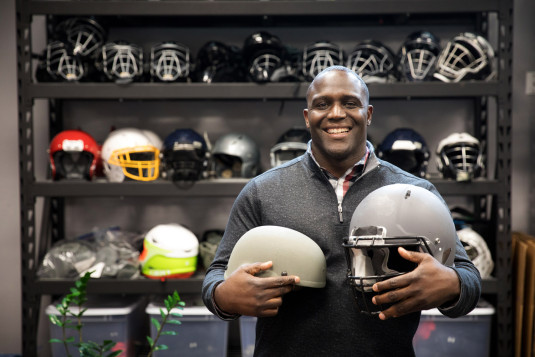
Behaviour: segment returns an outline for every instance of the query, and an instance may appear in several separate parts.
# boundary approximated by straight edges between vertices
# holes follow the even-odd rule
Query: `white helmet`
[[[357,305],[361,312],[374,314],[384,309],[371,304],[373,294],[372,287],[374,283],[410,272],[417,266],[413,263],[402,258],[397,251],[398,246],[409,250],[428,253],[445,266],[453,266],[456,242],[455,226],[449,210],[443,201],[429,190],[409,184],[392,184],[377,189],[369,194],[357,207],[351,219],[349,236],[344,243],[348,267],[348,281],[354,289]]]
[[[142,274],[150,278],[156,279],[169,278],[187,278],[195,273],[197,265],[197,259],[199,248],[199,243],[197,237],[188,229],[179,224],[173,223],[168,224],[161,224],[154,227],[146,234],[143,245],[143,250],[139,258]]]
[[[488,247],[483,237],[470,227],[466,226],[456,232],[468,255],[476,267],[479,271],[482,278],[488,278],[491,274],[494,267],[494,263]]]
[[[111,132],[106,139],[102,147],[102,156],[104,172],[110,182],[123,182],[126,177],[134,180],[145,181],[150,181],[158,178],[160,161],[159,157],[160,149],[162,142],[156,134],[150,131],[133,128],[123,128]]]
[[[300,277],[300,286],[316,288],[323,288],[326,283],[326,260],[322,250],[312,239],[302,233],[286,227],[266,225],[253,228],[245,233],[238,241],[232,250],[224,276],[226,280],[240,265],[261,262],[272,261],[273,265],[271,269],[261,272],[256,276],[269,277],[295,275]]]
[[[469,181],[480,176],[484,167],[481,149],[480,141],[476,138],[467,133],[453,133],[439,142],[436,153],[437,167],[444,178],[450,178],[459,181]]]

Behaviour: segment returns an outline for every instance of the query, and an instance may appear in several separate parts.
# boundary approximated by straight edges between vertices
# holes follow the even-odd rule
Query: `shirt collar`
[[[354,172],[357,167],[365,167],[371,152],[373,151],[373,147],[372,147],[370,142],[366,140],[366,151],[362,158],[346,171],[342,177],[344,177]],[[309,153],[315,163],[328,178],[336,178],[324,168],[319,165],[312,152],[311,147],[311,139],[307,145],[307,153]]]

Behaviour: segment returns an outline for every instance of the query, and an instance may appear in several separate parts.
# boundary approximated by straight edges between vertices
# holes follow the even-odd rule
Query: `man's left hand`
[[[398,253],[405,259],[418,264],[418,266],[411,272],[373,284],[373,291],[378,294],[372,298],[373,303],[377,305],[384,304],[392,304],[389,308],[379,313],[379,319],[385,320],[389,318],[398,317],[414,312],[434,308],[442,305],[450,301],[454,301],[459,298],[460,290],[460,282],[458,277],[454,270],[442,264],[429,254],[425,253],[409,251],[399,246]]]

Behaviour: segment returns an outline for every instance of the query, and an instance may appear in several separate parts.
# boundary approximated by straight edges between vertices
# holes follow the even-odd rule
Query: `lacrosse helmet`
[[[276,36],[264,31],[260,31],[252,34],[246,38],[242,50],[243,59],[247,65],[249,79],[254,82],[262,83],[272,81],[272,76],[277,69],[282,65],[284,57],[284,48],[280,39]]]
[[[465,226],[456,232],[469,257],[479,271],[482,278],[489,278],[494,268],[494,263],[488,247],[483,237],[469,226]]]
[[[407,81],[424,81],[432,79],[438,57],[441,51],[439,40],[434,34],[428,31],[419,31],[411,34],[407,37],[399,51],[398,56],[399,72]]]
[[[196,181],[202,178],[203,174],[207,168],[209,151],[205,139],[198,133],[192,129],[177,129],[167,136],[163,142],[162,155],[162,176],[173,181]]]
[[[155,80],[164,82],[185,81],[188,79],[190,71],[190,51],[187,46],[174,42],[169,41],[167,42],[162,42],[152,46],[150,56],[150,71],[151,77]]]
[[[138,45],[124,41],[119,41],[115,42],[109,42],[102,46],[100,56],[96,67],[105,74],[106,79],[121,84],[129,83],[142,77],[143,71],[143,49]]]
[[[47,44],[45,51],[36,71],[36,78],[38,81],[45,82],[55,81],[76,82],[82,80],[87,73],[87,65],[82,62],[80,58],[73,55],[72,53],[72,49],[68,43],[56,40],[57,41],[52,41]]]
[[[48,150],[51,169],[52,180],[59,180],[63,179],[72,180],[77,180],[84,179],[89,181],[93,179],[96,172],[97,162],[100,156],[99,146],[91,135],[80,130],[66,130],[57,134],[51,141]]]
[[[174,223],[157,225],[147,232],[143,244],[143,250],[139,257],[142,274],[153,279],[178,278],[188,278],[192,276],[196,270],[199,243],[197,237],[188,229],[181,225]]]
[[[396,70],[396,61],[393,52],[380,41],[372,40],[367,40],[358,44],[349,55],[347,62],[347,67],[351,69],[355,72],[367,83],[385,83],[395,81],[397,77]]]
[[[212,152],[216,177],[223,178],[237,178],[235,177],[250,178],[256,176],[260,171],[260,150],[256,142],[250,137],[241,133],[229,133],[219,138],[215,143]]]
[[[480,141],[466,132],[460,133],[453,133],[440,141],[437,147],[437,168],[444,178],[454,179],[457,181],[468,181],[481,175],[484,168],[480,144]]]
[[[412,271],[417,265],[402,258],[397,251],[398,247],[403,247],[408,250],[429,253],[445,266],[452,267],[455,255],[456,235],[455,227],[448,208],[440,198],[426,189],[408,184],[392,184],[376,189],[363,199],[354,211],[350,224],[349,237],[343,242],[348,266],[347,278],[355,293],[357,305],[361,312],[375,314],[384,309],[371,303],[373,284]]]
[[[218,41],[209,41],[202,46],[197,53],[196,64],[196,73],[197,81],[205,83],[220,82],[233,82],[242,80],[243,75],[240,52],[237,48]]]
[[[273,277],[291,275],[300,276],[300,281],[297,285],[315,288],[323,288],[326,284],[326,260],[323,252],[316,242],[304,234],[289,228],[278,226],[267,225],[253,228],[241,236],[232,250],[224,276],[226,279],[243,264],[272,261],[273,265],[270,269],[260,272],[255,276],[264,277]]]
[[[67,42],[71,44],[72,50],[72,55],[76,56],[80,56],[84,58],[96,58],[102,45],[103,45],[107,34],[106,30],[97,22],[95,18],[89,17],[73,17],[65,20],[58,25],[57,31],[64,33]]]
[[[306,128],[291,128],[285,132],[278,138],[277,142],[270,150],[270,156],[271,166],[274,167],[278,166],[295,158],[304,154],[307,150],[308,146],[308,142],[311,138],[310,133]]]
[[[102,147],[102,157],[105,175],[110,182],[123,182],[126,178],[141,181],[151,181],[158,178],[160,161],[159,156],[161,145],[161,141],[155,133],[146,130],[142,130],[135,128],[123,128],[112,131],[105,140]]]
[[[319,41],[305,46],[303,53],[303,60],[302,69],[305,80],[311,81],[318,74],[323,70],[334,65],[343,65],[343,61],[344,55],[342,49],[337,45],[328,41]]]
[[[482,36],[469,32],[465,32],[459,34],[449,41],[439,56],[434,77],[445,82],[458,82],[462,80],[485,80],[492,79],[496,73],[493,69],[494,51],[489,42]]]
[[[418,177],[425,177],[430,156],[430,151],[424,139],[419,133],[412,129],[408,128],[398,128],[388,134],[383,141],[378,147],[377,153],[378,157],[397,166],[402,169]]]

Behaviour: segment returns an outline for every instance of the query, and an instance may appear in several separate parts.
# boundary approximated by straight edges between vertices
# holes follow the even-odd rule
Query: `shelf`
[[[174,183],[163,180],[158,180],[150,182],[135,182],[109,183],[103,180],[94,182],[62,181],[55,182],[49,181],[35,183],[29,186],[30,191],[33,196],[56,197],[95,197],[99,196],[106,197],[117,196],[188,197],[236,197],[249,179],[215,179],[196,182],[192,187],[186,188],[178,187]],[[430,180],[442,195],[486,195],[499,194],[505,189],[498,181],[490,180],[480,180],[468,183],[445,180]]]
[[[336,15],[404,14],[408,12],[413,13],[459,13],[497,11],[499,7],[499,0],[475,0],[471,1],[457,0],[432,1],[418,0],[382,0],[304,1],[286,0],[264,1],[248,1],[246,6],[243,1],[183,1],[177,0],[155,1],[123,0],[96,1],[92,0],[80,0],[76,1],[29,1],[28,7],[30,14],[75,15],[131,15],[154,16],[271,16]]]
[[[89,294],[115,294],[119,293],[130,294],[146,294],[149,292],[155,294],[169,294],[176,290],[179,294],[194,293],[201,293],[203,278],[191,278],[189,279],[180,279],[160,281],[148,279],[122,280],[118,279],[94,279],[90,280],[87,290]],[[66,279],[51,279],[49,280],[36,280],[35,285],[36,291],[41,294],[64,294],[74,285],[74,280]],[[482,280],[482,293],[487,294],[494,294],[499,290],[496,278],[490,278]]]
[[[217,83],[213,84],[195,83],[132,83],[128,85],[120,85],[113,83],[37,83],[29,85],[29,94],[31,98],[66,99],[107,99],[188,100],[234,99],[239,100],[252,99],[256,100],[261,99],[290,100],[295,99],[304,100],[309,83],[269,83],[264,85],[255,83]],[[380,84],[370,84],[369,89],[373,99],[386,98],[467,98],[499,95],[500,86],[498,81],[480,82],[473,81],[457,83],[423,82]]]

